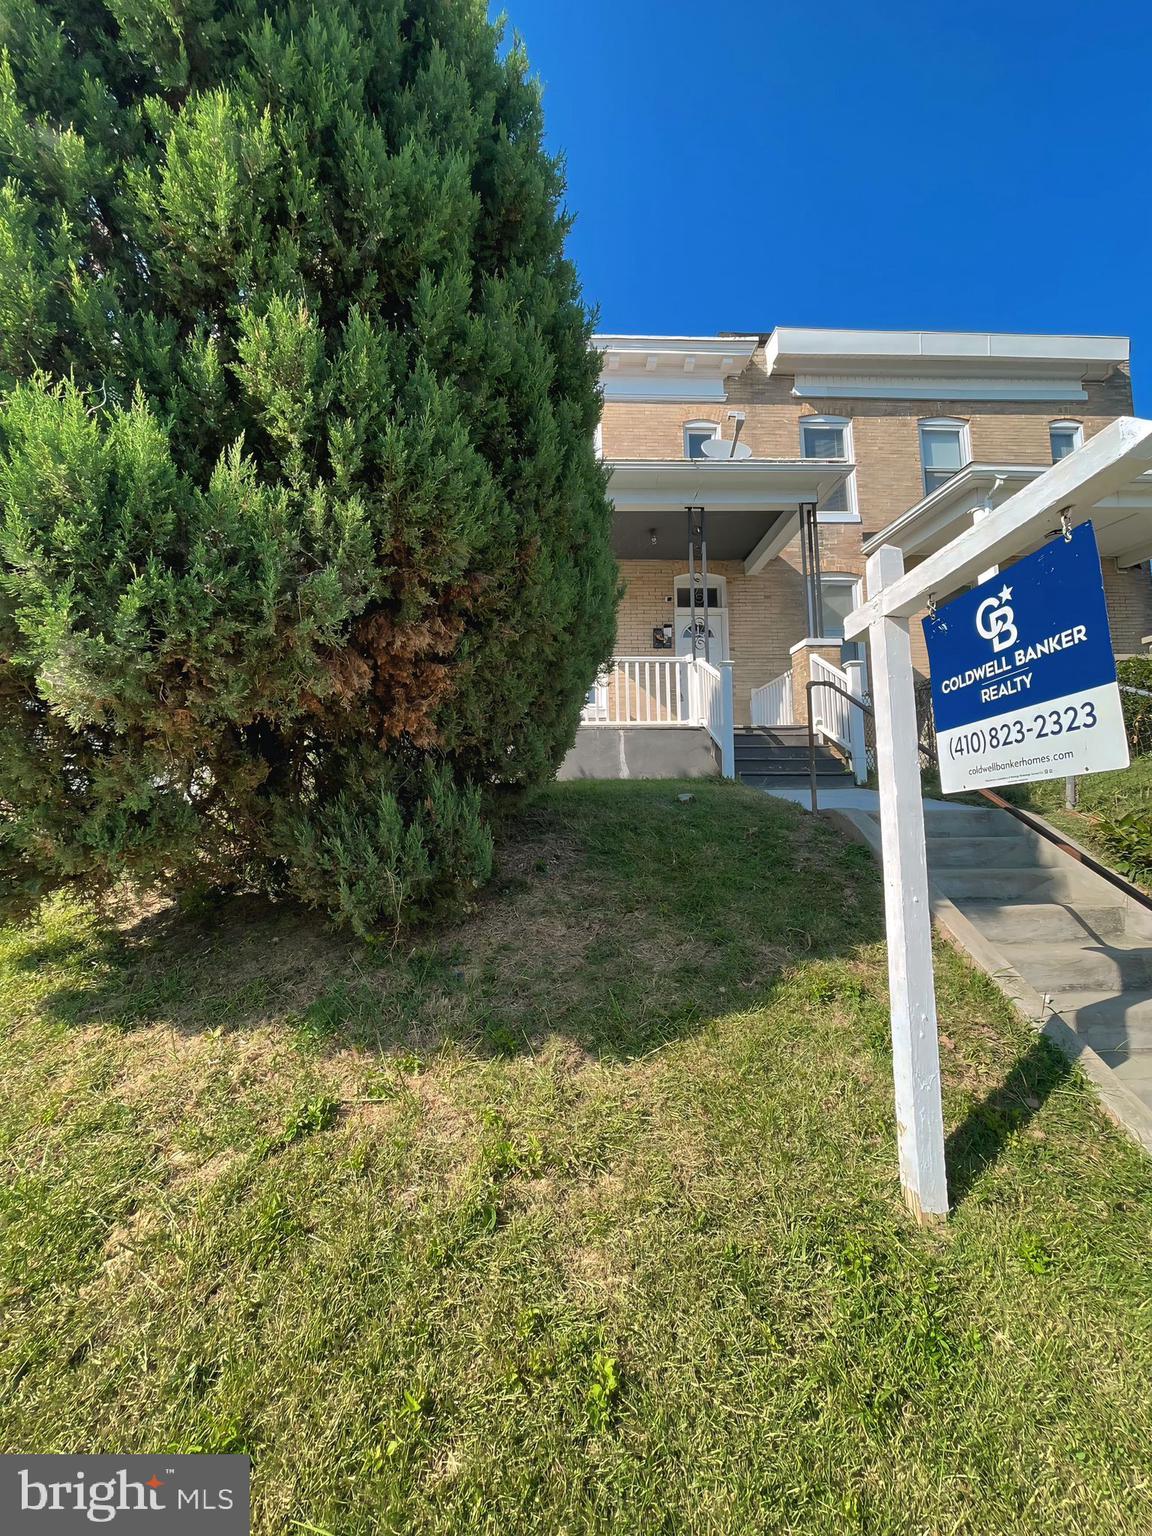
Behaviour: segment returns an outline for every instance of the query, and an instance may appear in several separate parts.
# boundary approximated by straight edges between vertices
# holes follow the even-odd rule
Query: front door
[[[689,577],[683,576],[676,581],[674,630],[675,651],[678,656],[695,656],[700,659],[705,659],[705,622],[707,618],[707,656],[712,663],[730,659],[726,583],[723,578],[709,577],[706,593],[702,581],[697,577],[695,617],[695,647],[693,643],[693,615]]]

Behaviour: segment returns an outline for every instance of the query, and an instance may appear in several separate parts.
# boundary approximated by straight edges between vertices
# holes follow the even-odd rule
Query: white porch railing
[[[812,724],[813,728],[842,749],[848,755],[857,784],[866,783],[868,775],[864,712],[847,697],[864,699],[863,662],[849,662],[846,670],[842,670],[815,653],[810,656],[810,675],[812,683],[829,682],[837,687],[813,688],[809,695]]]
[[[848,749],[852,707],[846,699],[831,688],[820,688],[812,690],[811,705],[813,727],[838,746]],[[810,656],[810,674],[812,682],[828,681],[848,692],[849,680],[847,674],[815,653]]]
[[[751,722],[753,726],[769,727],[795,724],[792,672],[789,670],[770,682],[752,691],[751,696]]]
[[[701,727],[706,728],[719,749],[723,776],[734,777],[734,721],[731,662],[714,666],[697,657],[615,657],[595,681],[582,712],[582,723],[589,726]]]
[[[596,725],[694,725],[700,723],[691,710],[689,671],[692,659],[685,657],[616,657],[596,680],[582,714],[582,723]]]
[[[691,665],[696,707],[700,721],[708,731],[720,752],[722,775],[726,778],[735,778],[733,688],[731,663],[722,663],[718,666],[697,658]]]

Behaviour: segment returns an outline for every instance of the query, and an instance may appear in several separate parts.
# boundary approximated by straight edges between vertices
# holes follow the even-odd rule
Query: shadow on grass
[[[182,1032],[274,1024],[315,1050],[432,1051],[449,1042],[496,1057],[532,1052],[542,1039],[558,1035],[601,1059],[628,1060],[705,1027],[719,1016],[766,1004],[783,972],[812,959],[848,958],[882,935],[878,875],[866,853],[792,807],[734,786],[694,783],[690,802],[680,802],[681,784],[564,785],[535,804],[504,834],[497,878],[461,915],[405,931],[393,942],[366,946],[332,931],[319,914],[253,897],[233,897],[194,916],[168,907],[89,935],[77,959],[62,953],[60,983],[41,1006],[68,1023],[100,1022],[127,1030],[159,1022]]]
[[[65,976],[41,1006],[69,1024],[98,1022],[128,1030],[160,1022],[183,1032],[271,1025],[321,1055],[347,1050],[428,1055],[449,1044],[492,1058],[533,1053],[544,1039],[559,1036],[604,1061],[628,1061],[707,1027],[719,1017],[767,1006],[784,976],[814,960],[855,962],[863,947],[883,939],[879,873],[865,851],[789,805],[728,786],[693,784],[691,804],[678,801],[679,784],[565,785],[528,810],[502,845],[499,876],[463,916],[403,933],[395,943],[367,947],[332,931],[318,914],[253,897],[234,897],[194,916],[166,908],[96,933],[77,959],[60,950]],[[1038,1040],[949,1138],[948,1159],[953,1200],[959,1202],[1070,1069],[1065,1058]],[[878,1032],[876,1050],[886,1053],[886,1031]]]
[[[1043,1106],[1050,1094],[1067,1080],[1072,1071],[1072,1062],[1041,1036],[1036,1038],[1027,1052],[1017,1060],[1005,1080],[970,1110],[963,1122],[947,1137],[946,1152],[950,1199],[953,1207],[965,1200],[982,1174],[999,1159],[1011,1137],[1026,1127]]]

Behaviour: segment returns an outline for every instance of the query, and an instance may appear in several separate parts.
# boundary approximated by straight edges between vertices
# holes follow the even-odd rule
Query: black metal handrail
[[[850,693],[836,682],[826,679],[811,679],[805,684],[808,741],[809,769],[812,814],[816,814],[818,809],[818,794],[816,778],[815,739],[813,723],[812,700],[813,689],[827,688],[839,694],[852,705],[858,707],[864,715],[874,717],[874,709],[861,698]]]

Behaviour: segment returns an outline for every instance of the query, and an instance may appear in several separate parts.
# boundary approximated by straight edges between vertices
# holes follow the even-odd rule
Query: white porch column
[[[706,723],[703,717],[700,699],[700,687],[695,655],[688,655],[683,661],[687,685],[686,691],[687,699],[688,724],[701,725]]]
[[[877,744],[895,1096],[900,1174],[904,1197],[917,1221],[923,1224],[947,1216],[948,1206],[924,820],[917,740],[909,618],[880,617],[869,626]],[[904,576],[903,554],[894,546],[882,546],[865,566],[870,599]]]
[[[866,733],[866,722],[862,708],[850,707],[849,712],[849,746],[852,770],[857,785],[864,785],[868,779]],[[845,663],[843,668],[848,678],[848,689],[853,699],[863,702],[865,692],[864,677],[865,665],[862,660],[852,660]]]
[[[721,679],[721,772],[724,779],[735,779],[734,717],[733,664],[730,660],[717,663]]]

